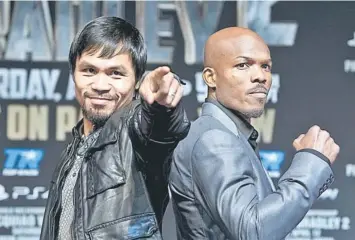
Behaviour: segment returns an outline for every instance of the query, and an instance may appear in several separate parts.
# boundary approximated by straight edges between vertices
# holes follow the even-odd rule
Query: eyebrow
[[[114,70],[114,69],[122,72],[127,72],[127,70],[123,65],[117,64],[119,65],[113,65],[108,67],[107,69]],[[82,68],[83,67],[89,67],[96,68],[98,67],[93,64],[84,60],[80,64],[79,62],[79,66]]]
[[[250,57],[244,56],[239,56],[235,59],[241,58],[244,59],[248,61],[254,61],[254,59]],[[272,63],[272,60],[271,59],[267,59],[263,62],[267,62]]]

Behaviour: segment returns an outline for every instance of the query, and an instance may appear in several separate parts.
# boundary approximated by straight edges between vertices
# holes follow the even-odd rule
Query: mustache
[[[84,95],[85,98],[93,98],[100,99],[115,100],[117,99],[117,97],[107,94],[101,94],[93,93],[85,92]]]
[[[256,93],[263,93],[268,94],[268,90],[264,85],[258,84],[256,87],[252,88],[247,91],[247,94]]]

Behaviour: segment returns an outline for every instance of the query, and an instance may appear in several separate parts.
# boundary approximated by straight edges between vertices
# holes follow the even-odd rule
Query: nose
[[[110,83],[108,82],[110,81],[108,77],[103,74],[98,74],[93,82],[91,86],[93,90],[97,91],[98,92],[105,92],[110,91],[111,87]]]
[[[267,81],[267,76],[266,76],[267,74],[264,69],[260,66],[256,66],[256,64],[253,69],[252,78],[252,82],[255,83],[253,82],[261,83],[265,84]]]

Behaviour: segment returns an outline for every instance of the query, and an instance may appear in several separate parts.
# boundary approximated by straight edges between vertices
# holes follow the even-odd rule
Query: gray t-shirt
[[[62,190],[61,213],[59,223],[58,240],[71,240],[71,228],[74,217],[74,189],[76,182],[78,178],[84,157],[85,154],[90,147],[95,143],[100,131],[99,129],[93,133],[87,136],[83,136],[79,144],[74,161],[74,163],[65,180],[64,185]]]

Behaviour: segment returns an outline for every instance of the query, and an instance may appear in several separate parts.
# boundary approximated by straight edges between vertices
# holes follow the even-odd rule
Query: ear
[[[209,88],[216,88],[216,74],[214,69],[209,67],[205,67],[203,71],[202,76],[206,84]]]

